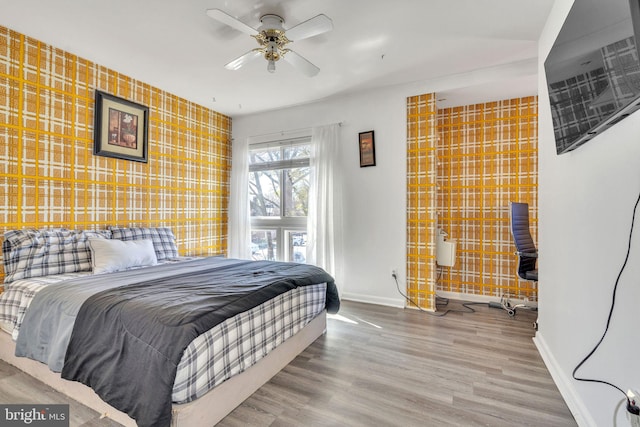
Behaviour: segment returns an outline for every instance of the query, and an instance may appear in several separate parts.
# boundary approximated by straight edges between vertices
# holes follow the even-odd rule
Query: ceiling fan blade
[[[225,65],[225,68],[231,70],[237,70],[245,65],[252,60],[260,56],[261,56],[261,52],[257,50],[252,50],[239,57]]]
[[[289,50],[282,58],[293,66],[301,71],[306,75],[310,77],[317,75],[320,70],[319,68],[300,55],[293,51]]]
[[[320,14],[291,28],[286,30],[286,36],[289,40],[296,41],[315,36],[333,30],[333,25],[332,20],[324,14]]]
[[[235,29],[250,35],[257,35],[258,31],[230,15],[226,13],[219,9],[209,9],[206,11],[208,16]]]

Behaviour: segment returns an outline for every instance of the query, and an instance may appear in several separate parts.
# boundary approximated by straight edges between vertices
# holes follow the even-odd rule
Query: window
[[[249,203],[251,214],[251,250],[253,260],[278,260],[304,263],[306,258],[307,222],[310,169],[309,165],[310,145],[310,136],[282,141],[254,144],[249,147],[250,160],[249,171]]]

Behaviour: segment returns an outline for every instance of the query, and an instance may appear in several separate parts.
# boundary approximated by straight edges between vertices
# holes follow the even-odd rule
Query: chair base
[[[537,311],[537,306],[528,305],[525,303],[516,304],[512,304],[509,298],[503,296],[500,302],[489,302],[489,307],[493,308],[504,309],[508,314],[511,317],[515,316],[517,309],[520,308],[527,309],[533,311]]]

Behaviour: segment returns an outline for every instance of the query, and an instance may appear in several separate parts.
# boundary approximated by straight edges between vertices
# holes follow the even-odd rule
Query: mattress
[[[264,357],[277,346],[296,333],[325,309],[326,284],[322,283],[293,289],[254,308],[230,318],[194,339],[186,349],[179,364],[172,394],[172,402],[183,403],[194,400],[228,379],[248,368]],[[36,294],[44,288],[68,280],[92,274],[87,272],[79,272],[60,275],[17,280],[5,285],[5,292],[0,295],[0,323],[11,332],[13,340],[17,339],[24,316]]]

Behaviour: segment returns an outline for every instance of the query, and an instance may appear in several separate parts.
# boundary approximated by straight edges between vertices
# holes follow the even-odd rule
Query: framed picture
[[[96,90],[95,95],[94,147],[94,154],[98,155],[141,162],[148,162],[148,107]]]
[[[360,163],[360,167],[376,166],[375,156],[374,131],[360,132],[359,135],[359,143]]]

